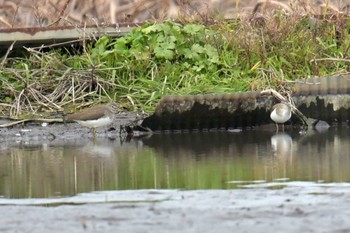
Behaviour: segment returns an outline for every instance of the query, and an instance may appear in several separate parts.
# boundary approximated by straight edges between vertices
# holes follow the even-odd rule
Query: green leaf
[[[148,34],[153,33],[151,32],[156,32],[160,31],[162,27],[161,24],[155,24],[150,26],[149,26],[141,30],[143,33]]]
[[[202,46],[198,44],[193,44],[191,47],[191,51],[194,53],[204,53],[204,49],[203,46]]]
[[[163,58],[168,60],[172,60],[174,56],[174,51],[173,51],[169,49],[164,49],[164,48],[159,46],[154,49],[155,56],[158,58]]]
[[[212,63],[217,63],[217,65],[220,61],[219,59],[219,55],[216,49],[212,46],[208,44],[206,44],[205,43],[204,48],[209,59]]]
[[[202,25],[190,24],[188,24],[184,26],[183,29],[184,32],[191,35],[195,35],[199,32],[201,31],[204,32],[204,28],[206,28]]]
[[[107,48],[107,44],[109,43],[109,38],[105,36],[101,37],[96,43],[95,46],[92,50],[91,52],[92,56],[99,57],[97,56],[101,56],[106,52]]]

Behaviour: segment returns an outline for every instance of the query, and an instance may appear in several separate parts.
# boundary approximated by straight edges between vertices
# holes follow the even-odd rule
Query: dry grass
[[[210,64],[204,59],[197,62],[204,67],[214,67],[213,71],[202,69],[206,72],[190,70],[195,64],[188,64],[190,68],[183,66],[186,62],[176,57],[170,62],[159,59],[148,51],[144,55],[148,61],[144,61],[139,57],[124,56],[113,50],[113,41],[101,47],[101,55],[93,55],[93,49],[84,46],[82,53],[76,54],[63,50],[53,50],[46,52],[39,49],[27,49],[27,56],[21,58],[5,55],[1,62],[1,73],[0,77],[1,93],[0,114],[5,115],[26,117],[45,112],[60,112],[81,105],[103,102],[117,101],[133,110],[146,107],[151,111],[155,104],[163,94],[190,94],[222,91],[227,92],[268,89],[285,90],[287,81],[310,76],[321,76],[344,72],[348,69],[349,48],[348,17],[341,14],[323,14],[319,20],[305,13],[311,5],[297,5],[305,10],[300,13],[290,5],[292,11],[275,9],[266,14],[267,4],[261,5],[249,14],[229,22],[213,16],[192,4],[181,5],[180,21],[184,23],[193,22],[204,25],[218,36],[206,36],[206,42],[215,48],[220,57],[215,65]],[[74,1],[66,0],[57,11],[58,16],[48,21],[57,25],[65,22],[60,16],[66,15]],[[192,50],[193,45],[197,46],[204,41],[192,41],[186,49]],[[141,38],[140,43],[149,35],[135,33],[135,39]],[[41,19],[42,15],[39,6],[37,10],[37,19]],[[236,0],[235,5],[240,5],[241,1]],[[191,40],[184,40],[185,44]],[[147,44],[141,44],[144,48]],[[7,53],[11,53],[10,47]]]
[[[63,112],[64,110],[81,103],[88,105],[91,101],[95,104],[101,102],[107,102],[111,100],[104,88],[106,86],[113,87],[115,84],[108,80],[104,80],[95,75],[95,72],[103,72],[109,69],[100,69],[90,63],[90,68],[82,67],[73,67],[73,62],[82,63],[84,62],[73,56],[71,57],[56,53],[60,51],[46,52],[30,49],[26,49],[30,54],[28,58],[9,58],[5,61],[6,66],[3,66],[0,78],[2,92],[0,96],[3,101],[0,105],[1,112],[6,113],[5,115],[26,117],[40,113],[48,112],[49,113]]]
[[[2,0],[3,4],[0,4],[0,28],[44,26],[52,25],[81,24],[85,23],[89,24],[104,23],[131,22],[138,22],[151,21],[170,18],[175,19],[181,16],[185,16],[189,18],[201,18],[204,14],[208,17],[219,14],[226,18],[239,17],[256,14],[261,15],[266,15],[281,9],[291,13],[320,14],[329,13],[336,14],[340,12],[347,13],[349,8],[350,0],[296,0],[292,1],[284,0],[277,1],[269,0],[237,0],[233,1],[225,0],[124,0],[117,1],[113,0],[66,0],[62,1],[58,0]]]

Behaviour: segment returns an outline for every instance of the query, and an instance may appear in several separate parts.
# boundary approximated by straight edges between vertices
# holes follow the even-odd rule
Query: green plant
[[[84,47],[82,53],[76,53],[62,49],[45,52],[28,49],[27,56],[10,58],[2,62],[2,69],[0,73],[0,95],[4,108],[10,107],[12,114],[17,115],[21,113],[21,109],[34,113],[39,109],[59,110],[81,103],[114,100],[132,110],[142,109],[151,113],[161,97],[167,94],[177,94],[181,95],[245,91],[269,88],[283,88],[287,80],[294,80],[316,75],[325,76],[344,72],[348,70],[350,41],[349,32],[349,20],[341,18],[335,21],[320,20],[307,16],[278,14],[260,21],[253,19],[243,19],[231,21],[219,20],[212,24],[189,23],[181,24],[174,22],[146,24],[119,38],[102,37],[95,43]]]

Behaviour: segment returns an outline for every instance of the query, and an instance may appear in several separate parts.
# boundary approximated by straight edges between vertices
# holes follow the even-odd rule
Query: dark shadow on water
[[[210,157],[219,154],[226,157],[239,156],[244,156],[240,153],[247,147],[252,145],[256,145],[266,151],[266,147],[272,134],[271,132],[266,132],[248,131],[246,132],[235,133],[219,132],[191,133],[183,134],[156,134],[149,138],[143,139],[142,140],[145,145],[155,149],[164,156],[178,156],[182,153],[189,155],[195,158],[198,158],[204,155]],[[232,149],[234,149],[234,153],[232,153]]]

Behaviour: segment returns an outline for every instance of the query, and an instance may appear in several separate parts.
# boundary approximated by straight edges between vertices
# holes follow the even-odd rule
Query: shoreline
[[[282,189],[266,189],[258,186],[252,189],[224,190],[135,190],[94,192],[61,199],[63,203],[49,207],[26,205],[13,205],[17,200],[2,201],[0,209],[7,214],[0,219],[1,229],[5,232],[24,232],[46,230],[53,232],[60,232],[63,228],[70,232],[103,231],[118,230],[124,232],[175,232],[212,232],[214,227],[217,232],[230,232],[234,229],[240,232],[294,232],[298,231],[309,232],[344,232],[350,228],[350,224],[347,220],[347,216],[350,212],[344,203],[350,199],[349,183],[318,184],[311,182],[286,182],[287,186]],[[89,199],[96,203],[83,203]],[[100,204],[95,201],[100,199]]]

